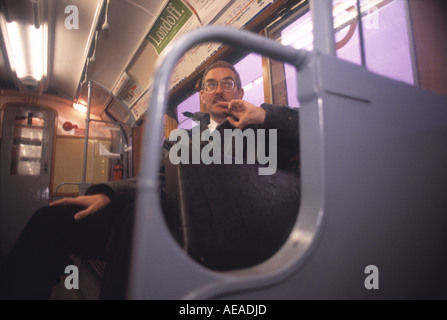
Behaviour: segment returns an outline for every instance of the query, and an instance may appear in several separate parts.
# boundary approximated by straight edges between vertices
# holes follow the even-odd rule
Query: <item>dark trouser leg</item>
[[[0,268],[0,299],[46,299],[50,297],[53,285],[57,282],[59,275],[63,274],[66,266],[70,264],[69,255],[74,253],[84,258],[95,258],[100,259],[104,258],[110,231],[114,221],[116,213],[119,209],[113,206],[113,202],[108,207],[80,221],[73,220],[73,215],[82,208],[74,206],[65,206],[45,207],[40,209],[33,215],[4,263]]]
[[[109,244],[107,252],[106,263],[101,288],[100,299],[109,300],[119,300],[126,299],[128,280],[132,243],[132,234],[134,222],[134,204],[132,203],[124,208],[116,219],[115,224],[111,233]]]

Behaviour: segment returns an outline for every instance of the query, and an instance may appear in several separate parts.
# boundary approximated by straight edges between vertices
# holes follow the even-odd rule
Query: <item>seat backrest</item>
[[[167,204],[165,214],[169,226],[176,238],[190,256],[203,265],[215,270],[228,270],[248,267],[259,263],[267,259],[275,253],[287,239],[297,217],[300,197],[300,181],[298,175],[279,169],[274,175],[258,175],[258,165],[250,164],[224,165],[185,164],[173,165],[166,160],[166,196]]]

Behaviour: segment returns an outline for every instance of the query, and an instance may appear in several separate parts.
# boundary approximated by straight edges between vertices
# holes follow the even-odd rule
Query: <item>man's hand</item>
[[[249,125],[256,124],[263,124],[266,114],[264,109],[256,106],[250,103],[243,100],[231,100],[228,104],[228,114],[232,116],[227,118],[230,124],[236,128],[243,129]]]
[[[75,214],[74,219],[79,220],[83,219],[88,216],[95,213],[109,204],[111,201],[106,195],[102,194],[95,194],[93,195],[81,196],[74,198],[64,198],[53,202],[49,206],[58,206],[73,205],[77,205],[85,207],[85,209]]]

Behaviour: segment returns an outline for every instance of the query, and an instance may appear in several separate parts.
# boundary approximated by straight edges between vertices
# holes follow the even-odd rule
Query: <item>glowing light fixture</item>
[[[73,108],[82,113],[86,113],[87,111],[87,106],[84,105],[79,103],[73,103]]]
[[[42,24],[40,28],[35,28],[34,25],[24,25],[14,21],[10,23],[6,23],[6,28],[8,36],[7,40],[9,43],[10,52],[8,52],[11,67],[16,73],[19,80],[32,79],[38,83],[46,73],[46,66],[45,59],[47,55],[47,45],[44,45],[48,42],[45,30],[46,28],[46,24]],[[12,41],[9,39],[15,39]]]
[[[48,48],[49,44],[48,35],[48,22],[42,18],[43,6],[43,2],[35,1],[28,5],[32,6],[33,18],[17,14],[17,7],[12,2],[8,2],[8,6],[6,11],[8,14],[0,13],[0,26],[9,62],[12,72],[16,75],[19,86],[34,90],[36,87],[40,93],[45,85],[44,83],[47,77],[48,59]],[[31,9],[27,7],[22,10]],[[29,4],[27,2],[22,4]]]

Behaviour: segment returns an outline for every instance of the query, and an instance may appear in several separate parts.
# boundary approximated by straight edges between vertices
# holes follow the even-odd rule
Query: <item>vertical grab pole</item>
[[[93,85],[92,81],[88,81],[88,102],[86,116],[85,120],[86,124],[85,132],[84,143],[83,162],[82,177],[79,193],[82,194],[86,193],[85,192],[86,186],[86,171],[87,163],[88,141],[89,131],[90,117],[91,103],[92,93],[92,89]]]
[[[361,52],[361,63],[365,68],[366,64],[365,49],[364,40],[363,25],[362,20],[361,5],[360,0],[357,0],[356,5],[357,3],[357,15],[359,31],[360,52]]]
[[[332,0],[310,0],[310,7],[312,15],[313,26],[314,42],[314,49],[325,54],[335,56],[335,45],[334,28],[332,8]]]

